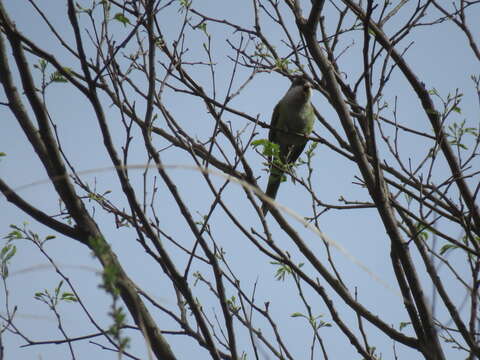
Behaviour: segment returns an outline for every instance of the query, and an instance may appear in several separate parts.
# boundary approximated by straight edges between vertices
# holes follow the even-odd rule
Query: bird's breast
[[[288,115],[288,117],[285,122],[288,131],[298,133],[304,134],[308,131],[309,125],[309,115],[310,115],[308,107],[304,106],[296,111],[294,111]]]

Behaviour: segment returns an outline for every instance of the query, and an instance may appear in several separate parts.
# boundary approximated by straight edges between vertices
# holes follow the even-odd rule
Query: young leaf
[[[457,245],[449,244],[445,244],[445,245],[441,247],[440,251],[440,255],[441,255],[445,254],[448,250],[453,249],[459,248],[458,247]]]
[[[126,17],[121,13],[117,13],[116,15],[115,13],[114,19],[120,22],[125,26],[130,23],[129,19]]]
[[[296,313],[293,313],[289,316],[294,317],[305,317],[305,315],[299,312],[294,312]]]

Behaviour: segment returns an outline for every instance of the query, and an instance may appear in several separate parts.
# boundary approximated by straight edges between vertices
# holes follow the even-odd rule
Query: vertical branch
[[[424,330],[430,330],[429,334],[425,338],[426,342],[422,351],[425,356],[430,359],[444,359],[443,351],[439,343],[437,335],[434,330],[433,321],[429,313],[420,282],[407,249],[404,245],[390,203],[386,185],[382,177],[378,178],[379,186],[376,185],[375,177],[371,170],[368,159],[355,128],[346,104],[340,92],[338,83],[329,61],[325,58],[316,38],[316,15],[311,13],[307,22],[298,12],[294,12],[300,30],[305,37],[311,54],[322,72],[326,80],[327,88],[330,92],[333,104],[348,138],[364,180],[371,196],[375,203],[385,228],[391,240],[393,251],[397,252],[413,293],[417,308],[422,319]]]

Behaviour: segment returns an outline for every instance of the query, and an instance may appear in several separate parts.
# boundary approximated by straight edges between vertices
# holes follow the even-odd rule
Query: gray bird
[[[296,76],[287,92],[275,107],[272,115],[269,134],[269,141],[279,145],[279,155],[281,163],[284,165],[292,164],[296,161],[306,146],[307,141],[306,137],[312,132],[315,115],[310,101],[311,95],[311,84],[306,79]],[[276,197],[284,172],[282,165],[276,164],[277,165],[270,164],[270,174],[266,191],[266,195],[273,199]],[[268,212],[269,204],[264,201],[262,205],[262,211],[265,216]]]

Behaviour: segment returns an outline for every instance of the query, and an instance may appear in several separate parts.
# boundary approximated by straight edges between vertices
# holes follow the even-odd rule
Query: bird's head
[[[293,79],[291,86],[288,91],[286,95],[289,99],[296,102],[300,102],[304,103],[310,100],[312,84],[306,79],[302,77],[298,76]]]

